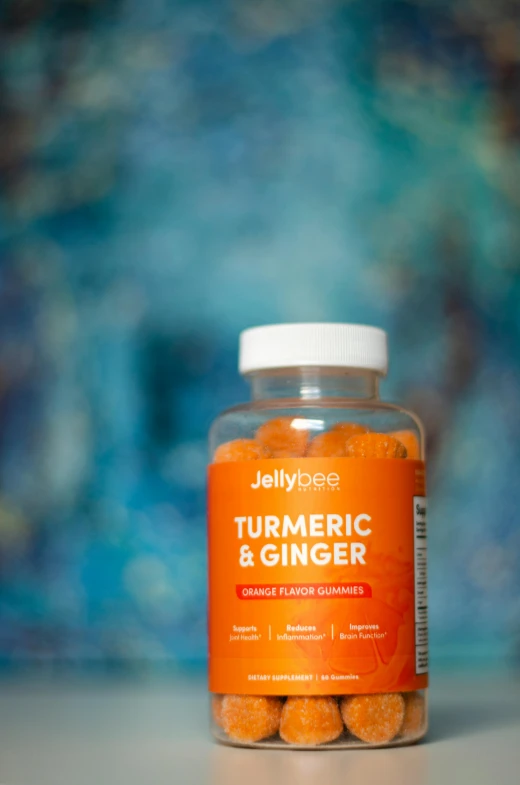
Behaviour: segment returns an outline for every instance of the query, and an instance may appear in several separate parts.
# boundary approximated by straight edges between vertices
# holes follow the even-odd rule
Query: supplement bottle
[[[423,430],[418,418],[406,410],[379,400],[379,381],[387,372],[387,335],[378,328],[345,324],[288,324],[251,328],[240,335],[240,370],[250,383],[253,402],[224,411],[211,428],[208,495],[209,585],[209,679],[212,729],[216,739],[229,744],[260,747],[368,747],[407,744],[419,740],[427,730],[428,645],[426,567],[426,504]]]

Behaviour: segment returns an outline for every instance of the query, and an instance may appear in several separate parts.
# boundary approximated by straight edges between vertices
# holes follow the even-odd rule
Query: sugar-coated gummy
[[[230,740],[246,743],[254,743],[270,737],[277,733],[279,728],[283,702],[279,697],[263,696],[233,695],[225,695],[222,700],[221,713],[222,726]]]
[[[319,434],[312,439],[308,446],[306,454],[307,457],[345,457],[347,441],[354,435],[366,433],[369,430],[364,426],[354,423],[337,423],[331,430]]]
[[[341,715],[349,732],[364,742],[375,744],[386,744],[396,737],[402,728],[405,712],[405,702],[403,696],[397,693],[389,693],[387,694],[377,694],[345,696],[341,702]]]
[[[338,738],[343,731],[343,724],[337,701],[331,696],[313,696],[303,697],[297,696],[287,698],[283,708],[280,725],[280,736],[287,743],[296,745],[315,746],[331,742]]]
[[[423,695],[418,692],[410,692],[404,694],[405,705],[404,718],[401,730],[401,735],[405,737],[414,737],[419,735],[423,732],[425,723],[425,701]]]
[[[275,458],[280,458],[301,457],[305,454],[309,438],[309,433],[307,428],[298,426],[303,425],[305,421],[300,418],[288,417],[280,417],[269,420],[259,427],[256,433],[256,438],[271,454]]]
[[[407,459],[419,460],[421,457],[420,443],[417,435],[413,430],[403,430],[390,433],[389,435],[396,439],[404,445],[407,451]]]
[[[318,435],[309,443],[306,454],[307,457],[345,457],[347,440],[339,431],[329,431]]]
[[[215,694],[211,696],[211,706],[212,716],[215,723],[220,727],[222,727],[222,706],[223,696]]]
[[[403,444],[393,437],[387,434],[375,433],[365,433],[367,434],[356,435],[350,438],[347,443],[346,453],[347,457],[379,459],[407,458],[407,451]]]
[[[352,437],[352,436],[370,432],[371,429],[367,426],[358,423],[350,422],[338,422],[330,429],[334,432],[339,432],[343,434],[347,440]]]
[[[221,444],[215,451],[213,459],[214,463],[254,460],[271,457],[271,454],[267,448],[254,439],[237,439]]]

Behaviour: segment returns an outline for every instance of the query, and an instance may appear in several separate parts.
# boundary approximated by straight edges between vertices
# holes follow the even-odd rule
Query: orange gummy
[[[404,445],[407,451],[407,458],[410,459],[419,460],[421,456],[420,446],[418,438],[415,432],[411,430],[404,430],[393,432],[390,435],[399,441]]]
[[[257,742],[273,735],[278,731],[282,709],[282,702],[280,698],[267,696],[225,695],[222,700],[221,713],[222,727],[231,740],[247,743]]]
[[[256,435],[257,440],[269,451],[274,458],[279,458],[302,457],[305,453],[307,447],[309,436],[308,430],[304,428],[295,427],[295,424],[303,423],[301,419],[292,417],[280,417],[268,421],[258,428]]]
[[[280,735],[283,740],[290,744],[314,746],[333,741],[340,736],[343,730],[343,725],[338,705],[335,699],[331,697],[311,696],[309,697],[288,697],[284,705],[280,725]]]
[[[401,694],[393,693],[386,694],[375,694],[348,696],[344,697],[341,703],[341,713],[347,729],[360,740],[373,744],[382,744],[390,742],[399,732],[403,724],[405,712],[405,702]]]
[[[364,425],[358,423],[348,422],[340,422],[333,425],[332,431],[336,431],[340,432],[344,435],[347,440],[353,436],[362,434],[370,432],[370,428]]]
[[[404,720],[401,729],[401,735],[406,736],[416,736],[423,732],[425,721],[425,704],[424,697],[418,692],[412,692],[404,694],[405,706]]]
[[[340,432],[330,431],[317,435],[310,443],[306,455],[308,457],[345,457],[346,453],[346,439]]]
[[[350,438],[347,444],[346,453],[347,457],[383,459],[402,458],[407,458],[407,452],[405,446],[395,438],[387,434],[375,433],[365,433],[367,434],[357,435]]]
[[[223,695],[212,695],[211,700],[211,707],[213,719],[216,724],[220,727],[222,727],[222,707]]]
[[[262,445],[254,439],[237,439],[221,444],[215,451],[213,459],[214,463],[253,460],[271,457],[271,453]]]
[[[306,452],[307,457],[345,457],[346,453],[346,446],[348,439],[355,435],[365,433],[369,430],[364,426],[353,423],[337,423],[330,431],[317,435],[310,443]]]

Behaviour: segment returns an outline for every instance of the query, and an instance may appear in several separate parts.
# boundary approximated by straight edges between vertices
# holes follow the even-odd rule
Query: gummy
[[[401,458],[407,458],[407,452],[405,446],[395,438],[387,434],[375,433],[368,433],[361,435],[357,435],[350,438],[347,444],[346,453],[347,457],[384,459]]]
[[[211,699],[211,703],[212,715],[215,722],[219,727],[222,727],[222,707],[223,695],[212,695]]]
[[[279,697],[239,695],[225,695],[222,700],[221,717],[223,729],[231,740],[246,743],[258,742],[275,734],[279,728],[283,702]]]
[[[280,726],[280,735],[283,740],[290,744],[314,746],[333,741],[339,737],[344,729],[337,701],[332,697],[310,696],[308,697],[288,697],[283,708]]]
[[[216,724],[221,728],[222,726],[222,705],[223,695],[211,695],[211,713]]]
[[[270,451],[254,439],[238,439],[221,444],[215,451],[213,459],[214,463],[253,460],[272,457]]]
[[[376,694],[349,696],[344,697],[341,703],[341,714],[347,728],[352,734],[361,740],[373,744],[384,744],[389,742],[398,734],[402,727],[405,714],[405,702],[401,694],[393,693],[386,694]]]
[[[369,432],[366,427],[355,423],[337,423],[330,431],[317,435],[310,443],[306,452],[307,457],[345,457],[346,453],[346,446],[347,442],[352,436]]]
[[[306,455],[308,457],[345,457],[346,453],[346,438],[339,432],[330,431],[317,435],[310,443]]]
[[[258,428],[256,435],[257,440],[270,452],[272,457],[279,458],[301,457],[305,454],[309,438],[309,431],[305,428],[294,427],[304,422],[302,419],[291,417],[280,417],[268,421]]]
[[[364,425],[358,423],[350,422],[340,422],[335,424],[331,430],[340,432],[344,435],[347,440],[352,436],[370,432],[370,428]]]
[[[390,435],[402,443],[405,447],[407,451],[407,458],[417,460],[421,459],[421,453],[419,441],[417,435],[411,430],[403,430],[401,431],[392,432]]]
[[[418,736],[424,730],[425,722],[425,701],[423,696],[418,692],[412,692],[404,694],[405,706],[404,720],[401,729],[401,735],[406,736]]]

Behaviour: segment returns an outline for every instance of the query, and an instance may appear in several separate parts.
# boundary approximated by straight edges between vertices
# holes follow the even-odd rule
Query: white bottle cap
[[[387,334],[379,328],[353,324],[331,323],[301,323],[270,325],[247,329],[240,334],[239,367],[241,375],[261,370],[304,366],[349,368],[376,372],[381,375],[386,375],[388,366]]]

